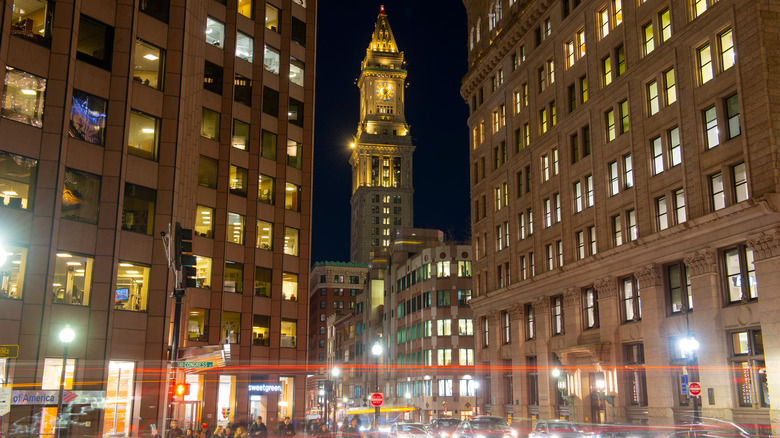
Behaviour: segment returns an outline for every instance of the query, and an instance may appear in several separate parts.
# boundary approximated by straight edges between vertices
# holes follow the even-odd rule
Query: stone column
[[[648,418],[650,424],[666,425],[675,423],[672,409],[677,395],[675,389],[672,385],[675,379],[669,367],[670,359],[668,340],[668,331],[665,323],[666,309],[665,290],[663,286],[663,268],[657,264],[651,264],[642,268],[635,273],[641,296],[641,304],[643,335],[643,342],[646,372],[646,381],[648,408]]]
[[[602,344],[609,344],[611,348],[608,353],[604,353],[601,358],[602,364],[607,367],[617,366],[620,355],[619,351],[621,347],[619,332],[619,328],[622,320],[619,306],[618,291],[618,282],[616,277],[610,276],[599,279],[593,283],[598,294],[599,316],[599,326],[600,340]],[[625,394],[617,393],[614,399],[615,409],[614,414],[616,422],[625,422],[626,418],[625,409]],[[587,396],[585,395],[583,387],[583,397]],[[617,388],[621,389],[620,384]]]
[[[540,419],[552,419],[557,418],[556,414],[555,395],[553,391],[557,391],[556,383],[551,376],[551,351],[550,346],[551,330],[550,297],[546,296],[542,296],[534,299],[532,304],[534,312],[536,335],[536,352],[538,371],[539,415]]]
[[[780,320],[777,316],[780,309],[780,296],[777,292],[780,288],[780,230],[774,229],[749,238],[747,242],[748,246],[753,249],[753,253],[760,311],[760,319],[763,341],[767,380],[770,396],[774,391],[775,395],[780,392]],[[772,403],[770,411],[770,418],[773,435],[780,435],[780,403]]]
[[[691,292],[693,300],[693,310],[689,315],[689,330],[691,335],[695,336],[700,346],[696,354],[699,367],[699,378],[702,388],[702,394],[699,399],[700,416],[732,421],[733,417],[732,375],[729,368],[727,344],[725,338],[723,316],[723,287],[718,271],[718,252],[710,247],[685,256],[684,261],[689,270],[691,279]],[[710,389],[714,391],[715,401],[714,405],[709,405],[707,394]],[[682,332],[676,336],[687,336],[686,329],[682,326]]]

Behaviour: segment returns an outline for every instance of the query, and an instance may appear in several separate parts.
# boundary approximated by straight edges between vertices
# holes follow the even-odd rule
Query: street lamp
[[[379,372],[378,363],[383,353],[383,349],[381,344],[377,340],[373,345],[371,350],[372,354],[375,358],[376,369],[375,370],[375,392],[379,393],[380,389],[378,381],[378,374]],[[378,431],[378,424],[380,413],[380,407],[376,405],[374,415],[374,425],[373,429]]]
[[[479,415],[478,394],[478,390],[480,385],[478,381],[473,381],[474,392],[475,402],[474,404],[475,408],[475,415]]]
[[[75,332],[71,329],[69,324],[66,324],[64,328],[59,333],[59,339],[63,346],[63,357],[62,364],[59,387],[57,417],[57,431],[56,436],[59,438],[62,424],[61,424],[63,404],[63,392],[65,384],[65,377],[67,365],[68,347],[75,337]]]
[[[334,431],[338,430],[336,425],[337,419],[337,407],[335,402],[336,398],[336,389],[335,380],[341,375],[341,371],[338,367],[334,367],[331,371],[332,376],[334,381],[333,382],[333,389],[332,389],[334,401],[333,406],[333,423]]]
[[[695,364],[696,352],[699,348],[699,342],[688,332],[687,336],[678,341],[678,345],[685,359],[686,366],[684,367],[683,374],[688,375],[688,368],[693,368]],[[691,396],[693,403],[693,423],[699,423],[699,415],[698,396]]]
[[[570,412],[572,421],[576,421],[575,417],[574,396],[564,394],[566,393],[567,387],[566,376],[557,368],[552,369],[552,376],[557,379],[557,387],[560,392],[562,399],[570,404]]]

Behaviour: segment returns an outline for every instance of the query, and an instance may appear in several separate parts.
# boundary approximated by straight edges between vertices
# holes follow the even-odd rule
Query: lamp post
[[[65,382],[65,377],[67,365],[68,347],[75,337],[75,332],[71,329],[69,324],[66,324],[64,328],[59,333],[59,339],[63,346],[63,358],[60,378],[58,399],[57,418],[56,426],[57,430],[56,434],[57,438],[60,436],[62,412],[63,406],[63,393]]]
[[[411,404],[411,394],[408,392],[406,392],[405,395],[406,402],[406,406],[409,407]],[[408,419],[413,419],[413,413],[410,413]]]
[[[566,395],[567,386],[566,377],[557,367],[552,370],[552,376],[557,379],[557,386],[563,400],[569,403],[570,407],[570,412],[572,421],[576,421],[574,401],[574,396]]]
[[[478,381],[473,381],[474,393],[475,400],[474,405],[474,410],[475,415],[479,415],[478,394],[478,390],[480,385]]]
[[[325,389],[323,388],[324,389],[320,389],[319,393],[321,401],[320,418],[325,420],[325,424],[327,424],[327,415],[323,415],[323,413],[327,413],[327,397],[325,397]]]
[[[372,354],[375,358],[376,369],[375,370],[375,392],[379,393],[380,389],[378,381],[379,366],[378,364],[383,352],[382,346],[378,341],[373,344],[372,349]],[[374,425],[373,429],[378,431],[378,424],[380,413],[380,407],[376,405],[374,415]]]
[[[337,367],[334,367],[331,372],[333,379],[333,401],[334,399],[333,408],[333,427],[334,432],[337,431],[337,409],[335,401],[336,399],[336,388],[335,381],[340,375],[341,370]]]
[[[685,358],[686,367],[684,367],[683,374],[688,374],[689,368],[693,368],[695,363],[696,353],[699,347],[699,342],[688,331],[687,336],[681,339],[678,343],[679,347]],[[693,404],[693,423],[699,423],[699,413],[698,396],[691,396]]]

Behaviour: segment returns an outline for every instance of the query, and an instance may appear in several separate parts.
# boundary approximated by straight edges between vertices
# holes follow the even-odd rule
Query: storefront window
[[[236,344],[240,342],[241,313],[237,312],[223,312],[222,317],[222,323],[224,339],[226,343]]]
[[[79,90],[74,89],[72,97],[71,111],[69,129],[69,136],[80,140],[99,145],[103,145],[105,136],[107,100]]]
[[[266,2],[266,6],[265,27],[275,32],[280,33],[279,26],[279,9],[267,3]]]
[[[243,59],[251,63],[253,62],[253,54],[254,50],[253,45],[253,38],[241,32],[237,32],[236,49],[236,57]]]
[[[4,263],[0,258],[0,298],[15,299],[21,299],[23,292],[23,284],[25,276],[27,254],[28,248],[0,244],[0,251],[5,253]]]
[[[270,345],[270,341],[269,337],[270,333],[270,317],[261,315],[253,315],[253,340],[252,345],[257,346],[266,346],[266,347]]]
[[[144,85],[157,89],[162,89],[165,52],[163,49],[136,38],[135,51],[133,80]]]
[[[219,48],[224,48],[225,30],[225,24],[211,17],[207,17],[206,28],[206,42],[209,44]]]
[[[56,390],[59,388],[62,370],[62,357],[58,358],[45,358],[43,376],[41,387],[42,390]],[[75,359],[67,359],[64,383],[64,389],[69,390],[73,389],[73,382],[75,366]]]
[[[6,74],[4,82],[4,86],[2,108],[2,117],[37,127],[42,127],[42,122],[44,106],[44,97],[46,89],[46,79],[29,73],[6,66]]]
[[[261,152],[261,156],[268,159],[272,160],[276,160],[277,139],[277,135],[271,132],[263,130],[262,133]]]
[[[291,57],[290,62],[290,74],[289,72],[291,82],[302,87],[304,86],[304,63],[293,57]]]
[[[245,197],[247,196],[248,174],[247,169],[231,165],[230,168],[229,192],[232,194]]]
[[[138,311],[146,311],[148,300],[148,288],[150,272],[150,267],[145,265],[134,263],[120,261],[117,276],[117,286],[115,298],[115,309],[119,310]]]
[[[283,275],[282,294],[284,300],[297,301],[298,283],[298,275],[293,273],[284,272]]]
[[[290,255],[294,256],[298,256],[299,240],[299,230],[294,228],[289,227],[285,227],[285,232],[284,253]]]
[[[214,210],[213,208],[201,205],[196,205],[196,212],[195,223],[193,231],[195,235],[207,238],[213,238],[214,224],[213,225]]]
[[[100,176],[72,169],[66,169],[64,177],[64,187],[62,195],[61,216],[62,218],[97,224],[101,181]]]
[[[272,270],[267,268],[261,267],[256,267],[255,274],[254,287],[255,295],[271,298],[271,288]]]
[[[106,388],[106,395],[103,428],[103,432],[104,436],[130,436],[130,429],[132,425],[133,390],[134,386],[134,362],[110,361],[109,366],[109,370]]]
[[[281,389],[279,396],[279,408],[278,412],[280,421],[284,418],[288,416],[292,417],[294,412],[294,400],[295,398],[294,377],[279,377]]]
[[[210,288],[211,286],[212,258],[200,256],[196,256],[196,288]]]
[[[300,207],[301,187],[295,184],[287,182],[285,189],[285,209],[295,211],[300,211]]]
[[[217,403],[217,424],[225,426],[233,421],[235,413],[235,407],[236,377],[228,375],[219,375],[219,381]]]
[[[280,52],[276,49],[267,45],[264,45],[264,69],[269,72],[278,75],[280,71]]]
[[[122,229],[130,231],[152,235],[154,231],[154,217],[156,197],[156,190],[129,183],[125,183],[122,222]]]
[[[207,188],[216,189],[217,185],[218,165],[218,160],[201,155],[199,159],[198,182],[199,185]]]
[[[189,313],[188,328],[188,340],[202,342],[208,342],[208,321],[209,309],[201,308],[191,308]]]
[[[213,140],[218,140],[219,135],[220,123],[220,113],[210,110],[206,108],[202,108],[201,136]]]
[[[243,291],[243,264],[226,260],[224,278],[224,292],[236,293],[241,294]]]
[[[54,6],[54,2],[45,0],[15,0],[12,11],[12,16],[11,35],[16,35],[34,41],[34,42],[49,45],[51,38],[51,27],[53,18]]]
[[[228,213],[227,234],[227,239],[228,241],[236,244],[243,245],[244,241],[244,234],[245,216],[234,213]]]
[[[259,174],[258,199],[259,202],[273,205],[274,201],[274,191],[275,179],[266,175]]]
[[[247,106],[251,106],[252,102],[252,79],[236,74],[234,77],[234,100]]]
[[[17,155],[4,152],[0,152],[0,205],[10,207],[21,209],[29,209],[32,203],[34,191],[36,185],[37,169],[37,160],[32,159]]]
[[[302,165],[302,144],[296,141],[288,139],[287,144],[287,165],[293,167],[297,169],[301,169]]]
[[[157,160],[159,145],[159,137],[160,119],[155,117],[135,110],[131,110],[129,119],[128,138],[128,154],[151,160]]]
[[[6,358],[0,358],[0,385],[4,385],[8,383],[7,378],[7,367],[8,359]]]
[[[253,0],[238,0],[238,12],[239,14],[249,18],[253,18],[252,7]]]
[[[296,348],[297,330],[297,321],[294,320],[282,319],[281,323],[281,327],[280,348]]]
[[[250,126],[249,124],[236,119],[233,119],[233,127],[232,146],[238,149],[242,150],[246,150],[248,146],[249,138]]]
[[[88,306],[90,302],[90,297],[94,260],[93,258],[59,251],[56,255],[55,272],[52,286],[53,298],[53,303]]]
[[[261,220],[257,220],[257,248],[265,250],[273,250],[273,223]]]
[[[113,47],[114,30],[112,27],[83,15],[82,15],[79,23],[77,49],[77,59],[94,65],[104,69],[110,70]]]

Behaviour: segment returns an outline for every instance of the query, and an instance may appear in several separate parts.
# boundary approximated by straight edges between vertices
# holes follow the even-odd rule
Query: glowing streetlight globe
[[[383,351],[382,345],[377,342],[378,343],[374,343],[371,350],[373,355],[378,357],[382,355]]]
[[[71,329],[69,324],[65,324],[67,325],[59,332],[59,339],[62,343],[67,344],[71,343],[74,340],[75,336],[75,332]]]

